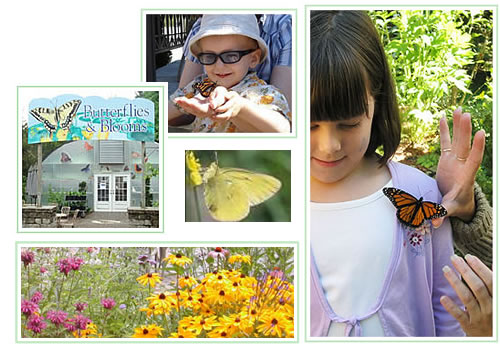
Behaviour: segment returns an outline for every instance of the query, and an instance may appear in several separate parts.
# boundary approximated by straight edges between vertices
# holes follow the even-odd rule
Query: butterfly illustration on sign
[[[65,103],[59,107],[49,108],[44,107],[40,107],[34,108],[30,110],[30,114],[36,119],[41,122],[44,126],[51,134],[56,131],[58,127],[59,127],[65,130],[69,129],[70,126],[82,101],[77,99],[75,99]]]
[[[390,187],[391,188],[383,188],[383,192],[389,199],[397,209],[396,215],[401,223],[411,228],[417,228],[422,225],[424,221],[442,217],[447,214],[447,210],[442,205],[429,201],[423,201],[423,196],[419,199],[404,191],[399,189]]]
[[[204,187],[204,197],[207,208],[213,218],[219,221],[239,221],[247,217],[250,211],[250,207],[255,206],[264,202],[274,196],[281,189],[281,181],[275,177],[265,174],[239,168],[233,168],[219,167],[217,159],[210,164],[208,168],[201,168],[192,151],[187,151],[186,156],[187,164],[189,169],[197,167],[198,171],[202,173],[200,182]]]
[[[90,172],[90,164],[87,164],[83,169],[82,167],[81,171],[86,173]]]
[[[68,153],[64,152],[61,152],[61,155],[60,162],[64,163],[71,162],[71,158]]]
[[[90,151],[94,149],[94,146],[93,146],[86,141],[84,143],[84,147],[86,151]]]

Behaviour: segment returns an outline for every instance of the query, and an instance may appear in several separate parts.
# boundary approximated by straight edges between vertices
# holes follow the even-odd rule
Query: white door
[[[113,183],[114,189],[112,194],[113,204],[113,211],[126,211],[130,204],[129,175],[125,174],[119,174],[113,175]]]
[[[129,174],[98,174],[94,176],[95,182],[95,211],[119,212],[126,212],[130,204]]]

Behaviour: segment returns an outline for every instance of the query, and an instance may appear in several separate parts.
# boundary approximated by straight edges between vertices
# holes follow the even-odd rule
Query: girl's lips
[[[345,157],[343,157],[337,160],[331,161],[324,161],[313,157],[312,159],[319,165],[325,167],[334,167],[338,165],[342,162]]]
[[[221,78],[225,78],[229,76],[231,74],[229,73],[227,74],[216,74],[217,77]]]

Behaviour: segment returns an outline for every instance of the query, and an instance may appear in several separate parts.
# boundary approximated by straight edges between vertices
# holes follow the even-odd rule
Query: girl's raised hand
[[[199,94],[195,95],[197,96],[191,98],[183,97],[178,97],[173,100],[179,106],[185,111],[190,114],[194,115],[198,117],[210,117],[215,114],[210,105],[210,99],[204,97]]]
[[[466,222],[470,221],[474,216],[475,212],[474,189],[474,183],[476,175],[482,161],[485,145],[485,133],[483,129],[476,133],[471,147],[470,142],[472,129],[470,113],[463,113],[460,107],[453,112],[453,139],[452,141],[445,116],[440,119],[440,127],[441,154],[437,169],[436,178],[439,189],[443,196],[441,204],[446,208],[448,212],[447,216],[452,216],[457,217]],[[443,223],[444,218],[432,219],[433,226],[437,228]]]

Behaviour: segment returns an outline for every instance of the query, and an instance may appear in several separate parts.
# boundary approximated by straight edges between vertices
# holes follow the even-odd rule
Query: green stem
[[[201,219],[200,204],[197,191],[196,186],[194,187],[193,188],[195,202],[196,208],[195,206],[196,214],[196,220],[197,222],[201,222],[202,221]]]

